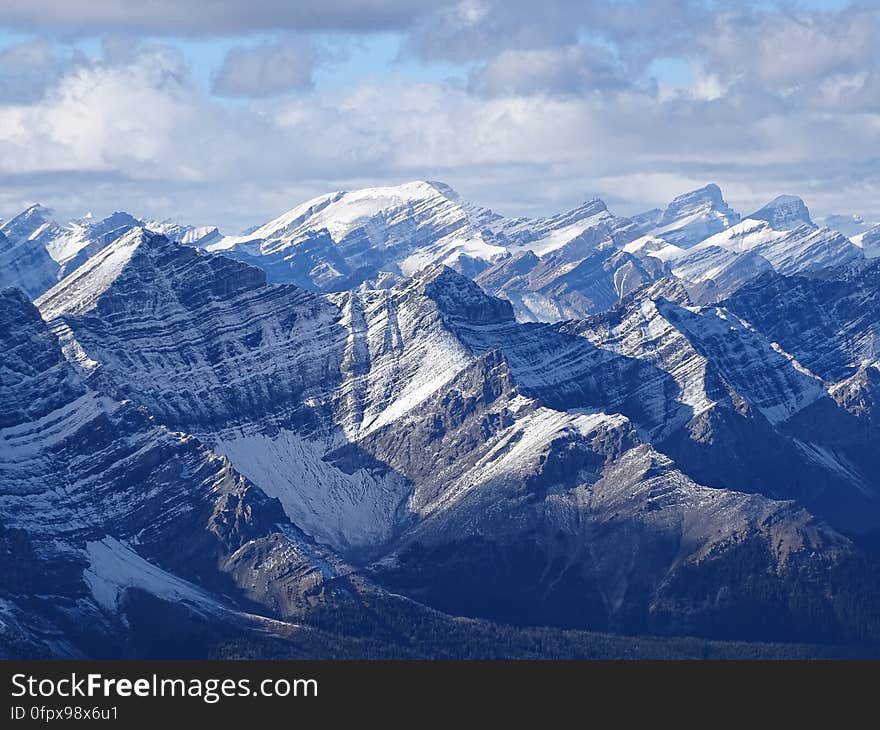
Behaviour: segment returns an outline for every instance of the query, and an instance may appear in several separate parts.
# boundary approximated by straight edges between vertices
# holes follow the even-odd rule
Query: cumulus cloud
[[[789,8],[773,11],[739,11],[719,14],[698,39],[696,60],[710,75],[722,93],[775,96],[789,106],[793,113],[805,109],[823,110],[836,114],[859,111],[877,111],[880,107],[880,7],[866,3],[845,8],[836,12],[811,12]]]
[[[158,46],[142,48],[133,58],[116,63],[96,62],[70,70],[36,104],[0,103],[0,197],[9,201],[3,212],[8,215],[28,200],[41,200],[54,206],[62,215],[81,215],[85,210],[104,211],[127,209],[142,215],[174,215],[186,221],[197,215],[199,220],[230,222],[236,227],[241,219],[226,197],[229,192],[258,187],[295,176],[290,162],[298,157],[297,148],[261,114],[220,104],[195,84],[183,59],[172,49]]]
[[[313,73],[318,55],[314,47],[307,42],[287,40],[274,43],[267,43],[251,47],[235,47],[228,52],[219,71],[213,80],[213,91],[219,95],[238,97],[261,97],[272,96],[291,91],[309,89],[313,86]]]
[[[180,58],[169,49],[154,48],[142,53],[135,62],[122,65],[86,64],[69,69],[37,104],[5,104],[0,109],[0,169],[10,175],[23,172],[62,170],[90,171],[129,168],[133,174],[147,174],[161,152],[174,141],[177,125],[187,122],[194,112],[182,88],[185,69]]]
[[[452,4],[441,6],[420,18],[408,36],[406,52],[426,60],[438,60],[465,62],[484,59],[508,49],[524,51],[576,43],[577,39],[578,22],[569,16],[569,23],[562,22],[565,15],[573,9],[570,2],[544,4],[539,12],[516,0],[509,3],[501,3],[496,0],[460,0]]]
[[[856,95],[865,101],[876,88],[874,79],[880,58],[880,10],[875,3],[854,3],[837,11],[807,11],[795,4],[759,5],[750,2],[687,0],[558,0],[537,6],[528,0],[459,0],[420,17],[408,34],[404,53],[423,60],[477,64],[472,80],[475,90],[501,88],[523,93],[604,87],[603,81],[643,83],[654,61],[673,58],[688,61],[694,69],[694,94],[704,97],[718,97],[737,84],[750,85],[754,90],[778,96],[814,95],[813,103],[854,102]]]

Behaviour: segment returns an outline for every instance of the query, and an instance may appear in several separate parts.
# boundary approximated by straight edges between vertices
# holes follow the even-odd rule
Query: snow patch
[[[270,496],[278,499],[290,519],[316,540],[345,553],[382,544],[390,538],[398,517],[398,511],[408,494],[409,488],[404,479],[396,474],[374,475],[362,468],[349,475],[324,461],[327,446],[319,441],[309,440],[285,429],[272,436],[261,433],[227,432],[211,439],[213,449],[229,458],[237,470]]]
[[[83,577],[97,603],[108,611],[117,612],[120,599],[127,588],[138,588],[165,600],[185,603],[213,611],[221,608],[214,598],[198,587],[167,572],[143,558],[126,545],[115,538],[108,536],[100,541],[88,542],[85,550],[90,566],[83,572]]]

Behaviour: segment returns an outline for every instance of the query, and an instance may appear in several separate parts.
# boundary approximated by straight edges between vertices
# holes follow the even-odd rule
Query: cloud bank
[[[880,219],[880,48],[880,12],[873,3],[852,3],[837,11],[726,2],[655,1],[545,2],[537,13],[534,3],[469,0],[454,3],[330,2],[306,11],[305,4],[280,2],[148,3],[126,18],[115,2],[66,3],[54,14],[34,0],[3,3],[0,25],[37,34],[0,52],[0,210],[7,214],[37,198],[70,215],[92,209],[126,208],[137,214],[218,223],[230,231],[268,218],[309,196],[333,189],[425,178],[446,180],[466,196],[510,214],[545,213],[599,194],[624,214],[660,204],[687,188],[717,180],[733,203],[748,211],[782,192],[801,193],[816,213],[855,212]],[[451,79],[402,73],[394,63],[384,73],[366,72],[325,87],[320,81],[327,30],[354,46],[377,31],[390,29],[398,42],[400,67],[452,68]],[[184,34],[235,36],[206,84],[194,70]],[[85,31],[129,34],[88,59],[58,38]],[[252,35],[271,28],[280,31],[267,37]]]

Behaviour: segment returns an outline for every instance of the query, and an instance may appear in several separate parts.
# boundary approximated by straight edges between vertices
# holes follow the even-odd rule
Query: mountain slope
[[[325,581],[333,581],[335,560],[286,520],[280,506],[232,469],[230,463],[187,434],[170,431],[133,403],[115,401],[87,386],[63,357],[57,341],[21,292],[10,288],[0,292],[0,343],[2,347],[0,399],[0,541],[6,554],[0,598],[5,610],[0,626],[1,643],[24,642],[49,653],[65,655],[127,653],[134,629],[131,623],[148,596],[154,611],[182,622],[165,628],[173,634],[193,620],[240,631],[257,631],[263,624],[246,613],[257,606],[272,616],[292,616],[305,610],[325,593]]]
[[[14,244],[0,231],[0,288],[17,287],[25,291],[29,297],[34,298],[57,282],[58,265],[49,255],[45,248],[26,240]]]
[[[777,342],[757,331],[750,321],[723,307],[691,307],[681,292],[673,302],[660,285],[602,315],[564,327],[566,331],[588,338],[593,344],[651,364],[674,380],[679,401],[688,408],[682,421],[667,420],[669,427],[653,441],[696,480],[745,491],[757,491],[771,497],[795,499],[826,517],[843,529],[864,532],[873,529],[880,513],[873,450],[867,449],[861,427],[830,396],[826,382]]]
[[[46,245],[62,232],[51,217],[51,211],[37,203],[0,225],[0,287],[18,287],[27,293],[33,299],[58,281],[59,267],[47,250]]]
[[[663,265],[653,257],[640,259],[619,248],[629,237],[618,238],[603,224],[588,229],[571,241],[544,253],[540,258],[530,249],[505,258],[479,274],[475,279],[486,291],[511,301],[518,319],[522,321],[555,321],[585,316],[605,310],[635,290],[663,275]]]
[[[496,219],[490,222],[490,227],[511,250],[527,249],[540,256],[554,251],[586,234],[593,236],[594,240],[613,240],[617,245],[621,245],[637,237],[640,233],[638,227],[628,219],[615,216],[608,209],[604,202],[598,199],[593,199],[570,211],[545,218]],[[600,233],[598,237],[591,230]]]
[[[863,250],[839,233],[828,229],[790,221],[794,228],[774,228],[770,222],[750,218],[708,238],[686,251],[661,250],[673,274],[691,284],[694,298],[703,302],[717,301],[767,271],[775,271],[785,275],[813,272],[851,264],[864,258]]]
[[[759,278],[734,294],[725,305],[794,355],[807,367],[828,382],[834,382],[853,375],[861,366],[870,364],[880,359],[880,298],[877,293],[880,282],[880,262],[875,260],[818,275],[808,276],[788,276],[770,275]]]

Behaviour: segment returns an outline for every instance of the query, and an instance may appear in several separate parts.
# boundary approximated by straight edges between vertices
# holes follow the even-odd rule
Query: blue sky
[[[427,178],[443,179],[469,198],[511,214],[547,214],[598,193],[623,214],[661,204],[689,187],[717,180],[733,204],[745,210],[778,193],[800,193],[818,215],[855,212],[880,218],[878,172],[878,3],[859,0],[804,0],[786,3],[685,0],[548,0],[540,5],[516,0],[367,1],[327,0],[321,4],[228,0],[123,4],[114,0],[5,0],[0,12],[0,216],[38,198],[66,216],[125,208],[139,215],[220,224],[230,230],[256,223],[326,190]]]

